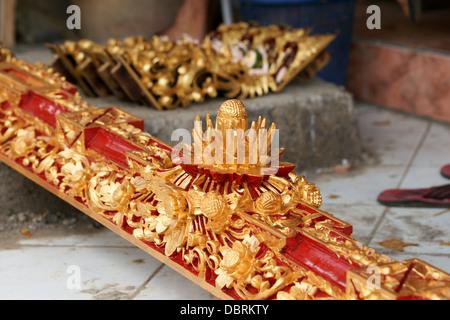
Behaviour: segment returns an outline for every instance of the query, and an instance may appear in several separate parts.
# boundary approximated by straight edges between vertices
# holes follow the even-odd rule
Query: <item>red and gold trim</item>
[[[116,107],[97,109],[83,101],[73,85],[40,65],[33,65],[15,59],[2,48],[0,68],[0,160],[61,198],[221,299],[448,299],[450,295],[450,275],[418,259],[397,262],[353,239],[351,225],[320,209],[322,202],[320,190],[302,176],[297,176],[288,164],[286,171],[273,175],[254,176],[249,170],[236,167],[228,174],[223,174],[224,167],[184,167],[171,160],[172,147],[145,132],[142,120]],[[242,109],[231,122],[242,126],[245,114]],[[235,103],[226,103],[220,113],[231,116],[226,107]],[[372,281],[374,267],[378,272],[376,282]]]

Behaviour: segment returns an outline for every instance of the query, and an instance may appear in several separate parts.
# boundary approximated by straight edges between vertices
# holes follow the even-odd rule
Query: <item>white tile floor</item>
[[[450,246],[440,244],[450,241],[450,211],[439,214],[443,209],[387,208],[376,203],[376,196],[384,189],[402,187],[422,187],[450,183],[439,174],[440,167],[450,162],[450,125],[392,111],[363,103],[356,103],[363,145],[369,156],[365,162],[347,173],[325,172],[307,175],[307,179],[320,187],[324,200],[323,209],[354,225],[354,236],[369,246],[398,260],[418,257],[450,273]],[[0,246],[0,299],[200,299],[207,300],[216,298],[207,292],[105,228],[101,228],[86,234],[78,235],[68,232],[66,236],[40,236],[38,232],[30,238],[25,237],[12,246]],[[406,247],[403,253],[384,248],[377,243],[394,237],[419,245]],[[71,289],[71,266],[76,266],[81,278],[80,287]]]

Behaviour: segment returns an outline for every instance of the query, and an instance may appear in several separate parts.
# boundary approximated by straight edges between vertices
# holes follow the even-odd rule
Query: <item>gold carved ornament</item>
[[[140,248],[157,258],[221,299],[448,299],[450,295],[450,275],[418,259],[398,262],[369,248],[353,238],[351,225],[320,209],[322,198],[318,188],[293,172],[293,164],[280,162],[275,173],[262,158],[253,163],[247,153],[239,162],[236,150],[223,149],[229,138],[234,140],[240,130],[245,132],[249,123],[244,105],[238,100],[227,100],[221,106],[214,126],[209,116],[206,128],[233,134],[225,135],[221,144],[215,144],[216,160],[185,163],[181,159],[199,160],[194,150],[208,151],[212,142],[202,128],[194,127],[194,143],[174,157],[172,147],[143,131],[142,120],[116,107],[96,109],[82,101],[61,76],[49,70],[12,59],[1,61],[0,84],[0,157],[2,161],[95,219]],[[250,123],[250,128],[266,131],[269,138],[276,126],[269,126],[264,118]],[[379,269],[380,281],[379,286],[371,286],[369,268],[375,267]],[[36,109],[33,98],[45,103],[54,113]],[[245,148],[250,148],[253,137],[251,133],[243,138]],[[282,150],[273,150],[277,156]],[[112,142],[115,148],[108,149]]]
[[[70,80],[79,84],[83,91],[90,96],[99,96],[114,95],[118,98],[152,106],[159,110],[172,109],[179,106],[186,107],[192,103],[204,101],[208,97],[214,98],[220,95],[230,98],[244,99],[280,91],[290,82],[297,77],[305,81],[309,80],[329,62],[330,58],[325,49],[334,39],[336,35],[309,35],[311,29],[293,29],[276,26],[260,27],[241,22],[230,25],[221,25],[205,37],[201,43],[194,41],[187,36],[177,41],[170,41],[166,38],[155,35],[149,39],[140,36],[130,37],[123,40],[110,39],[106,45],[101,45],[85,39],[78,42],[68,41],[60,45],[48,44],[55,56],[51,66]]]

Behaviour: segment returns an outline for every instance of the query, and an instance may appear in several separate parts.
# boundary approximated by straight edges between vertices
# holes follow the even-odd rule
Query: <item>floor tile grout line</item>
[[[403,174],[400,179],[398,185],[397,183],[397,188],[400,188],[403,183],[404,180],[409,172],[412,165],[417,155],[428,135],[431,127],[431,121],[428,121],[424,132],[410,159],[407,164]],[[389,207],[385,207],[380,217],[377,221],[374,227],[371,231],[367,239],[367,245],[370,245],[374,237],[380,226],[387,214],[389,210]]]
[[[368,246],[370,246],[371,243],[382,222],[387,214],[387,213],[389,210],[390,209],[386,207],[381,214],[375,225],[369,234],[368,238],[367,239],[367,243],[364,243]]]
[[[142,291],[151,280],[162,270],[165,265],[164,263],[160,263],[162,264],[156,269],[152,273],[146,281],[137,288],[135,292],[131,295],[130,294],[129,300],[133,300],[138,294],[142,292]]]
[[[400,188],[409,172],[419,152],[430,131],[431,125],[432,125],[431,121],[428,121],[425,131],[422,137],[414,151],[414,152],[410,159],[402,176],[396,188]]]

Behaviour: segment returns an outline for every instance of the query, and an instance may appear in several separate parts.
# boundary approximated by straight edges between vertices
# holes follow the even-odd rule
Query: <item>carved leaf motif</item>
[[[413,243],[405,242],[396,238],[393,238],[391,239],[379,242],[379,244],[387,248],[393,249],[397,251],[404,251],[404,247],[409,246],[418,246],[418,244]]]

